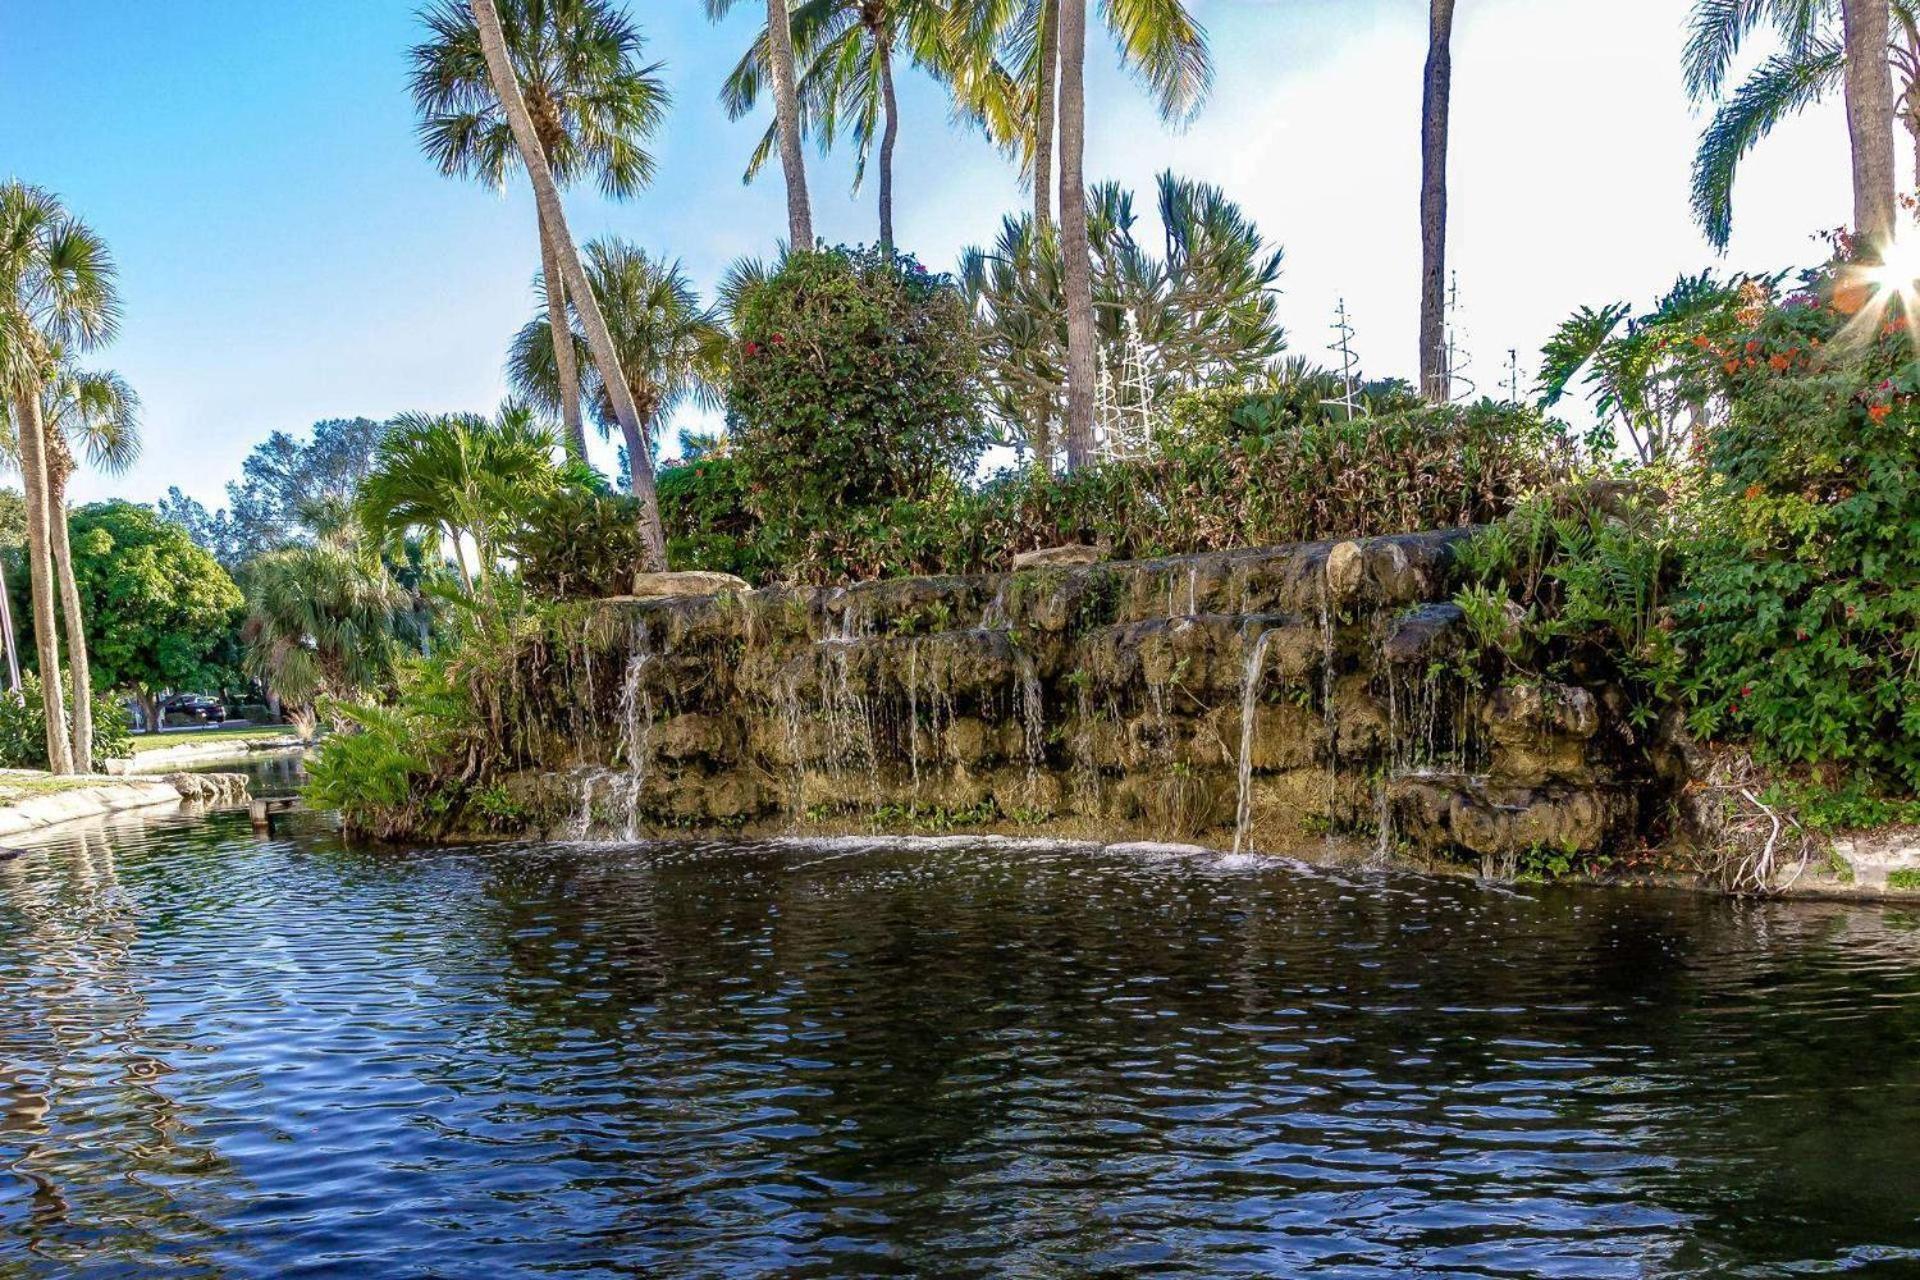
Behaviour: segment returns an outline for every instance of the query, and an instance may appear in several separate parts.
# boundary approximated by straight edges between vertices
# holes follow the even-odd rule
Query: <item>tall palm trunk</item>
[[[1892,90],[1888,58],[1889,40],[1888,0],[1842,0],[1845,52],[1844,91],[1851,147],[1855,234],[1863,240],[1882,245],[1892,236],[1895,223]]]
[[[5,644],[10,692],[18,694],[21,688],[21,677],[16,634],[9,592],[5,577],[4,568],[0,566],[0,640]]]
[[[898,133],[898,111],[891,57],[892,32],[883,30],[874,32],[883,102],[884,124],[879,157],[879,199],[880,241],[883,247],[890,249],[894,246],[893,213],[893,159]]]
[[[640,433],[641,421],[600,306],[590,286],[569,229],[547,158],[539,143],[505,45],[494,0],[469,0],[496,93],[506,114],[531,182],[543,224],[550,228],[568,294],[585,327],[589,349],[610,396],[623,432]],[[641,528],[648,570],[665,570],[666,552],[651,459],[644,450],[631,462],[634,496],[641,504]]]
[[[814,241],[801,142],[792,38],[786,0],[767,0],[769,51],[778,139],[787,196],[790,246],[796,250],[813,248]]]
[[[67,647],[67,659],[71,688],[72,754],[78,772],[92,772],[93,764],[92,688],[82,606],[73,569],[65,495],[73,464],[63,441],[49,439],[43,443],[47,473],[47,508],[51,558],[58,589]]]
[[[1422,393],[1433,403],[1445,403],[1452,393],[1444,353],[1444,307],[1447,194],[1446,174],[1451,84],[1451,28],[1456,0],[1430,0],[1430,45],[1424,72],[1422,131],[1422,177],[1420,203],[1422,265],[1419,331],[1419,374]]]
[[[1064,286],[1068,333],[1067,404],[1067,451],[1069,469],[1082,468],[1093,461],[1094,443],[1095,338],[1084,160],[1085,108],[1084,83],[1086,0],[1061,0],[1059,7],[1060,94],[1059,103],[1061,251],[1064,257]]]
[[[582,461],[586,459],[586,442],[581,405],[579,373],[566,306],[567,294],[551,231],[542,216],[539,227],[541,243],[543,277],[566,444],[570,454]]]
[[[39,659],[49,768],[56,774],[71,774],[75,769],[61,677],[50,538],[44,434],[38,395],[33,389],[17,389],[14,397],[28,529],[29,567],[34,628]]]
[[[1057,109],[1056,97],[1059,57],[1058,40],[1058,0],[1042,0],[1039,16],[1039,76],[1034,104],[1033,177],[1034,222],[1036,230],[1052,226],[1052,208],[1053,148]]]

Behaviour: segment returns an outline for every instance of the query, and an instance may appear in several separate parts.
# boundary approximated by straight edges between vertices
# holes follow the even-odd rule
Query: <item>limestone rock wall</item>
[[[535,825],[573,835],[802,824],[918,828],[997,823],[1126,838],[1182,838],[1283,849],[1327,832],[1351,834],[1393,848],[1497,860],[1539,849],[1589,853],[1634,835],[1655,773],[1615,717],[1608,690],[1535,683],[1486,688],[1461,662],[1464,619],[1449,601],[1451,552],[1463,530],[1130,562],[1046,567],[987,577],[898,579],[833,590],[771,589],[709,596],[601,601],[521,656],[524,693],[504,729],[520,769],[511,789]]]

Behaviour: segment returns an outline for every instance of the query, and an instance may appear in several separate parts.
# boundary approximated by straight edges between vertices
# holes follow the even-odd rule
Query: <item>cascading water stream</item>
[[[1252,762],[1258,701],[1268,648],[1277,631],[1270,628],[1259,635],[1250,653],[1243,673],[1240,746],[1237,764],[1237,799],[1234,846],[1236,854],[1243,851],[1251,820],[1251,784]]]
[[[636,622],[627,667],[623,681],[620,707],[623,751],[627,760],[624,787],[625,813],[624,839],[630,842],[638,839],[644,788],[652,763],[652,746],[654,707],[645,677],[653,656],[649,633],[644,622]]]

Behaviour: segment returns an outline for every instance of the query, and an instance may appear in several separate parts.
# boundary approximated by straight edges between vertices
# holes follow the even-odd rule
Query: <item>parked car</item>
[[[220,700],[203,695],[185,694],[168,699],[163,705],[163,717],[181,717],[192,721],[218,725],[227,719],[227,708]]]

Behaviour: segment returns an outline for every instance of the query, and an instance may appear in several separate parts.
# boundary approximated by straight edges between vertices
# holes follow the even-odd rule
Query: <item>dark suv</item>
[[[176,696],[167,700],[163,707],[163,715],[181,715],[208,724],[221,724],[227,717],[227,710],[224,704],[215,698],[194,694]]]

